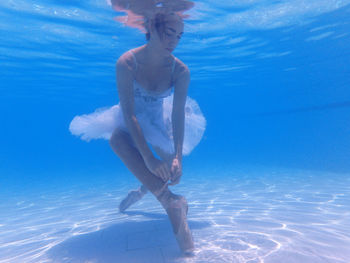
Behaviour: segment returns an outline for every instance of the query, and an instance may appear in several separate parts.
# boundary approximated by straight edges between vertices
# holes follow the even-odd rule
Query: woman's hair
[[[151,25],[155,27],[158,34],[161,39],[164,33],[165,26],[167,22],[173,19],[183,22],[183,18],[184,19],[190,16],[182,13],[190,9],[194,6],[194,3],[188,0],[174,0],[156,3],[156,1],[150,0],[106,0],[109,1],[113,8],[114,9],[119,12],[124,12],[127,14],[124,16],[118,16],[113,19],[127,26],[138,29],[145,34],[147,42],[151,37],[150,29]]]

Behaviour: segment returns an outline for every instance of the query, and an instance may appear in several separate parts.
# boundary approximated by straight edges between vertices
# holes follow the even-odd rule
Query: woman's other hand
[[[152,173],[163,180],[165,182],[167,182],[171,177],[171,173],[169,165],[164,161],[160,160],[153,156],[150,158],[145,160],[145,163],[147,167],[151,172]]]
[[[181,161],[177,158],[175,157],[172,162],[171,169],[170,167],[171,173],[171,178],[170,176],[171,183],[168,184],[170,185],[175,185],[179,183],[182,175],[182,166]]]

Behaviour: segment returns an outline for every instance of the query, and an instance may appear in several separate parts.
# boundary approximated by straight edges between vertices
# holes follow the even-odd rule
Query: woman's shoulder
[[[125,52],[118,58],[118,59],[116,63],[117,67],[127,68],[128,69],[133,70],[135,66],[134,55],[132,54],[133,50],[129,50]]]
[[[191,74],[190,73],[190,71],[187,65],[182,61],[178,58],[174,56],[175,62],[175,66],[174,73],[176,77],[179,77],[184,74],[187,75]]]

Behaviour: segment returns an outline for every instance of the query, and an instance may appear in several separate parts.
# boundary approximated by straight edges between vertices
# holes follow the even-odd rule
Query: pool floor
[[[350,254],[350,175],[297,170],[258,169],[242,169],[210,172],[207,176],[184,175],[181,183],[173,188],[174,193],[185,195],[189,203],[188,219],[195,240],[196,252],[194,257],[186,258],[181,255],[167,217],[161,206],[150,193],[123,214],[118,212],[119,203],[129,190],[138,187],[136,180],[125,181],[86,187],[73,186],[49,191],[44,190],[30,194],[16,193],[0,204],[0,263],[24,263],[28,262],[87,263],[143,262],[147,263],[180,262],[281,263],[327,263],[349,263]]]

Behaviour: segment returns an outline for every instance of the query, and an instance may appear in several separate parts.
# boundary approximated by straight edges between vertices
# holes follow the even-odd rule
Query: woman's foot
[[[182,196],[173,194],[169,190],[162,198],[161,202],[167,213],[172,224],[173,230],[174,233],[179,246],[183,253],[187,256],[193,256],[194,248],[194,244],[192,234],[189,228],[187,220],[188,205],[186,199]]]
[[[119,206],[119,211],[122,213],[133,204],[140,200],[147,192],[147,189],[142,185],[139,189],[135,190],[131,190],[128,194],[121,202]]]

